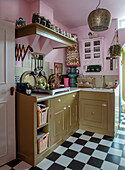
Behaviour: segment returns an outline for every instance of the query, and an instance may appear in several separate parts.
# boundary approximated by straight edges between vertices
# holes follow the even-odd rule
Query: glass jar
[[[55,31],[55,25],[53,24],[51,24],[51,29]]]
[[[44,16],[39,17],[41,18],[41,24],[44,26],[46,26],[46,20]]]
[[[51,28],[51,23],[47,18],[46,23],[46,27]]]
[[[39,14],[37,13],[33,13],[32,19],[32,23],[41,23],[41,18]]]
[[[58,32],[59,32],[59,27],[57,26],[55,26],[55,31]]]

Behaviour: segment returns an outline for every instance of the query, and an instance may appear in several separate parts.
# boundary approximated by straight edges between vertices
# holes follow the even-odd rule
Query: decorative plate
[[[34,87],[36,83],[36,79],[33,73],[34,72],[28,71],[27,71],[23,73],[20,79],[20,82],[23,83],[28,83],[33,87]]]

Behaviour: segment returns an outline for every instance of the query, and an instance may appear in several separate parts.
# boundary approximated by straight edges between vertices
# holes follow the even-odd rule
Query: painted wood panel
[[[7,155],[7,113],[6,106],[7,108],[6,102],[0,102],[0,157],[2,157],[6,155]]]
[[[0,29],[0,54],[1,58],[0,59],[1,60],[0,63],[0,84],[2,84],[6,82],[6,30],[2,29]]]
[[[11,97],[10,92],[10,88],[15,86],[15,27],[13,23],[8,23],[10,22],[0,20],[0,166],[16,158],[16,151],[15,132],[15,92]]]

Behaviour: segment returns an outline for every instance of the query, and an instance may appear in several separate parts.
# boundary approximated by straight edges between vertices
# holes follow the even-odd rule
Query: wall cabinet
[[[88,64],[89,65],[101,65],[102,69],[103,67],[103,61],[104,63],[103,58],[103,39],[101,36],[100,38],[86,39],[82,41],[82,54],[83,58],[82,59],[84,64],[83,66],[83,70],[85,74],[86,72]]]

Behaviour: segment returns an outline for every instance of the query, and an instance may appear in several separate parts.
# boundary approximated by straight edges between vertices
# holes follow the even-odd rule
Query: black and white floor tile
[[[6,165],[2,167],[0,167],[0,170],[8,170],[12,169],[19,170],[62,170],[94,170],[125,170],[125,114],[122,114],[122,122],[120,127],[115,137],[114,138],[104,135],[90,132],[82,130],[78,130],[71,136],[61,145],[57,148],[48,156],[35,167],[30,167],[32,166],[22,161],[16,160],[10,162]]]

